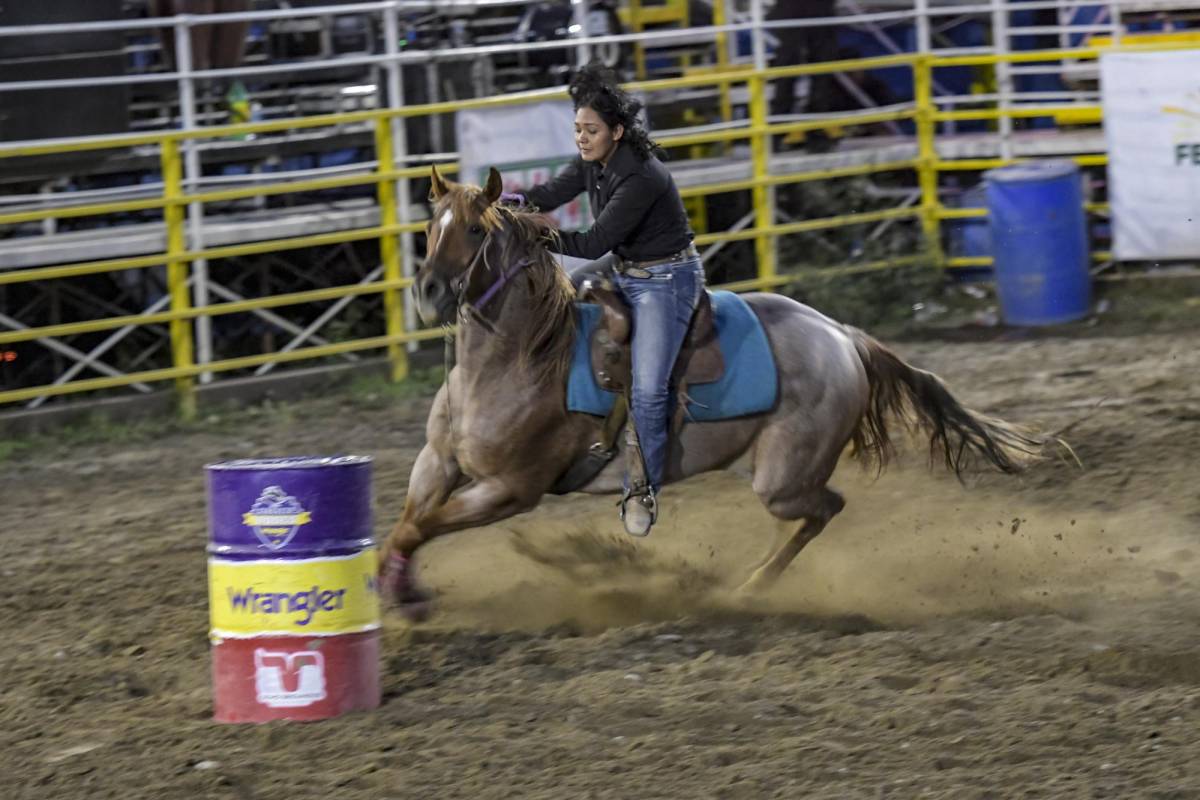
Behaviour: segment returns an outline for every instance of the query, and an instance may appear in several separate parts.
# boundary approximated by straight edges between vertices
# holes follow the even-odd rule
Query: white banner
[[[568,101],[547,101],[538,103],[489,109],[462,110],[456,113],[456,126],[461,166],[460,181],[480,185],[485,184],[490,167],[496,167],[503,175],[505,191],[515,192],[547,181],[579,154],[574,141],[574,111]],[[581,230],[591,226],[591,216],[587,197],[585,193],[550,215],[562,230]]]
[[[1109,159],[1109,195],[1112,212],[1115,257],[1120,260],[1188,259],[1200,258],[1200,79],[1200,53],[1183,51],[1155,53],[1110,53],[1101,56],[1101,69],[1104,123]]]

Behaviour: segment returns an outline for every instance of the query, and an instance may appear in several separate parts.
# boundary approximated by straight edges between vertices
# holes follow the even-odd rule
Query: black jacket
[[[572,200],[586,189],[596,222],[585,232],[561,231],[561,254],[579,258],[596,259],[611,251],[622,258],[637,261],[655,260],[669,256],[685,248],[691,243],[693,235],[681,198],[669,171],[656,157],[641,160],[626,144],[619,144],[607,167],[576,157],[559,175],[547,182],[524,192],[529,203],[543,211],[551,211]]]

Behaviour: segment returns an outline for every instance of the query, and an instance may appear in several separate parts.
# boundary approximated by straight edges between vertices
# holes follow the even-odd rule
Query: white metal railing
[[[717,35],[754,30],[751,22],[683,29],[580,37],[561,40],[411,51],[264,65],[202,70],[180,69],[170,72],[50,80],[0,81],[0,91],[26,91],[180,81],[198,78],[228,78],[345,68],[349,66],[402,66],[467,60],[492,55],[555,50],[604,44],[623,43],[664,44],[678,41],[715,40]],[[177,61],[182,64],[179,47],[180,32],[195,26],[258,19],[304,16],[326,16],[349,9],[379,10],[391,17],[405,3],[399,2],[345,6],[314,7],[297,9],[285,15],[272,11],[164,17],[149,25],[145,19],[114,22],[0,27],[0,37],[76,32],[91,25],[91,30],[119,30],[125,27],[164,29],[173,27],[176,31]]]

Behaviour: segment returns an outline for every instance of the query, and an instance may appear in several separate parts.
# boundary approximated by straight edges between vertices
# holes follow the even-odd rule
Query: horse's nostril
[[[430,281],[426,283],[425,290],[426,299],[435,300],[441,296],[444,292],[444,288],[440,282],[436,281]]]

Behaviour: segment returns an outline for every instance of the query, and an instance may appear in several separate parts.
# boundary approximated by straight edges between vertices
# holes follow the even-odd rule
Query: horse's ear
[[[448,187],[446,182],[439,173],[435,165],[431,165],[431,176],[432,180],[431,195],[431,200],[436,201],[441,199],[441,197],[447,193]]]
[[[487,183],[484,190],[484,194],[489,204],[495,203],[501,196],[503,189],[503,184],[501,175],[495,167],[491,167]]]

